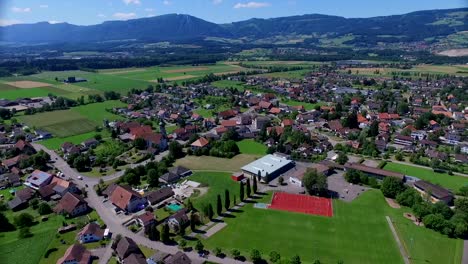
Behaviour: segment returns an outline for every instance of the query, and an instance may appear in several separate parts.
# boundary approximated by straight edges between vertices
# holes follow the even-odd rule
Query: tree
[[[237,260],[240,256],[240,251],[236,249],[233,249],[231,252],[232,257]]]
[[[256,192],[257,194],[257,179],[254,175],[253,180],[253,186],[252,187],[254,195]]]
[[[246,182],[246,191],[247,197],[250,197],[251,195],[251,190],[250,179],[248,178]]]
[[[208,207],[208,217],[211,221],[213,219],[214,213],[213,208],[211,204],[209,204]]]
[[[27,227],[23,227],[19,230],[18,237],[18,238],[22,239],[23,238],[27,238],[32,236],[33,235],[30,230],[30,228],[26,226]]]
[[[170,242],[170,232],[169,227],[167,223],[164,223],[161,228],[160,237],[161,241],[166,244]]]
[[[205,251],[204,250],[204,246],[200,240],[197,240],[197,242],[195,246],[195,249],[199,252]]]
[[[10,223],[7,217],[1,212],[0,213],[0,232],[4,232],[11,231],[15,230],[15,229],[14,225]]]
[[[189,199],[188,198],[186,205],[187,210],[190,212],[194,211],[194,209],[192,201]]]
[[[240,192],[239,197],[241,202],[245,201],[244,200],[244,185],[241,181],[240,183]]]
[[[157,170],[155,169],[149,169],[147,173],[147,181],[150,187],[157,187],[159,184],[159,175]]]
[[[250,256],[251,259],[254,264],[260,263],[262,259],[260,251],[256,249],[252,249]]]
[[[325,175],[320,173],[317,173],[317,170],[313,169],[311,169],[306,172],[303,178],[303,184],[307,192],[311,195],[324,195],[327,193],[328,187],[327,180]]]
[[[432,213],[435,214],[439,214],[443,216],[444,218],[448,220],[449,219],[453,216],[454,213],[447,204],[441,201],[439,201],[432,206]]]
[[[403,161],[404,160],[404,156],[403,155],[401,152],[399,152],[395,154],[395,159],[398,161]]]
[[[45,202],[43,202],[39,204],[38,208],[38,212],[40,215],[44,215],[52,213],[52,210],[49,204]]]
[[[15,218],[15,222],[16,226],[21,227],[19,228],[25,227],[29,227],[33,225],[34,221],[34,217],[28,213],[22,213],[16,217]]]
[[[224,203],[226,211],[228,211],[230,207],[230,194],[228,190],[226,188],[225,193],[225,205]]]
[[[270,252],[269,257],[270,257],[270,261],[273,263],[275,263],[279,261],[280,261],[281,257],[279,253],[275,251],[271,251],[273,252]]]
[[[279,178],[278,176],[278,182],[280,186],[281,184],[281,187],[284,183],[284,179],[281,175]]]
[[[29,201],[29,207],[30,205],[33,209],[37,209],[39,204],[39,200],[36,198],[34,198]]]
[[[179,243],[179,246],[183,251],[187,245],[187,243],[185,239],[182,239]]]
[[[220,216],[222,215],[222,202],[221,197],[218,193],[217,198],[217,215]]]
[[[379,125],[378,121],[373,121],[370,126],[368,134],[371,137],[376,137],[379,133]]]
[[[420,195],[417,191],[412,188],[407,188],[406,190],[400,193],[396,196],[396,199],[399,204],[403,206],[412,207],[416,204],[422,202],[422,199]]]
[[[299,256],[298,255],[294,255],[291,259],[289,263],[292,264],[301,264],[301,260]]]
[[[218,257],[222,257],[223,256],[221,248],[217,247],[213,250],[214,255]]]
[[[143,138],[136,138],[133,142],[134,147],[139,150],[143,150],[146,149],[147,145],[147,143],[145,139]]]
[[[181,225],[179,228],[179,234],[182,238],[183,237],[186,235],[186,227],[185,225]]]
[[[190,227],[192,232],[195,232],[196,230],[196,223],[197,223],[195,214],[192,212],[190,216]]]
[[[169,155],[176,159],[180,158],[184,156],[183,149],[183,147],[176,141],[172,141],[169,145]]]
[[[158,241],[160,238],[160,233],[157,228],[156,224],[152,224],[149,228],[148,233],[148,238],[152,241]]]
[[[400,179],[393,177],[385,177],[382,184],[381,189],[384,196],[390,198],[394,198],[400,193],[402,193],[405,189],[405,187],[403,183]]]
[[[340,152],[338,155],[338,156],[336,160],[339,164],[343,165],[348,161],[348,157],[347,156],[344,152]]]

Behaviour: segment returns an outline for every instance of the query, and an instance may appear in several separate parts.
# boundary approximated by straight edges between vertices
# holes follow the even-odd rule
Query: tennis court
[[[293,194],[282,192],[276,192],[273,196],[269,209],[273,209],[294,212],[332,217],[333,216],[332,201],[331,199],[313,196],[297,194]]]

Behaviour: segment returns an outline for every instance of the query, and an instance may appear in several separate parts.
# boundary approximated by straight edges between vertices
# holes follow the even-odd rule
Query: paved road
[[[464,264],[468,264],[468,240],[464,240],[464,247],[463,251],[462,262],[460,263]]]
[[[36,150],[43,150],[49,154],[52,160],[55,160],[55,167],[63,172],[68,177],[72,178],[78,186],[83,187],[87,184],[89,187],[87,188],[88,192],[87,201],[90,206],[95,209],[103,221],[114,235],[120,234],[131,238],[138,244],[160,251],[172,254],[174,254],[180,250],[175,246],[169,246],[159,242],[152,241],[145,237],[136,234],[124,227],[121,222],[110,209],[105,207],[101,197],[99,197],[93,189],[94,185],[98,184],[98,178],[85,177],[73,169],[59,156],[53,151],[39,144],[33,144]],[[185,252],[189,258],[203,262],[207,260],[218,263],[234,264],[245,263],[249,262],[241,262],[227,257],[222,259],[215,256],[210,255],[206,258],[200,258],[196,252]],[[99,262],[99,263],[106,264],[112,255],[112,250],[108,246],[105,252]],[[169,153],[165,152],[157,156],[154,160],[159,160]],[[103,177],[109,180],[116,178],[118,175]],[[80,175],[84,180],[79,180]],[[144,164],[150,161],[147,161],[139,164]]]

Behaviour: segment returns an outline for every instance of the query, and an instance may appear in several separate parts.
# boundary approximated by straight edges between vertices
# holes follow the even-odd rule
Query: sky
[[[266,18],[316,13],[320,14],[335,15],[347,17],[368,17],[401,14],[420,10],[468,7],[468,0],[252,0],[121,0],[76,0],[72,1],[62,0],[0,0],[0,26],[23,23],[33,23],[45,21],[52,23],[66,22],[79,25],[91,25],[110,20],[124,20],[147,17],[171,13],[188,14],[216,23],[226,23],[244,20],[252,18]]]

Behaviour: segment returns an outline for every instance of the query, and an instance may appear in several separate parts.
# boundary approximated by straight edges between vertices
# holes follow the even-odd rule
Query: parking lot
[[[328,189],[333,193],[334,198],[338,198],[345,201],[351,201],[358,197],[362,193],[369,189],[368,187],[356,185],[347,182],[344,178],[344,171],[338,171],[331,175],[327,179],[328,185]]]

